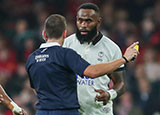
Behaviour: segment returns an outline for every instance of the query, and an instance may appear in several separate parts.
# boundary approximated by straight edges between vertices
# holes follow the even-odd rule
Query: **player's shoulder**
[[[70,35],[66,38],[65,38],[64,42],[72,42],[76,40],[75,37],[76,39],[76,34],[75,33]]]
[[[103,37],[101,43],[104,45],[102,45],[104,50],[109,52],[106,52],[112,57],[111,60],[118,59],[121,57],[122,53],[120,47],[113,41],[108,37],[104,36]]]
[[[79,43],[79,42],[76,38],[76,34],[75,33],[69,36],[64,40],[63,47],[68,47],[68,48],[74,45],[75,44]]]
[[[74,32],[73,34],[72,34],[65,38],[67,39],[64,40],[67,40],[70,39],[68,40],[75,39],[76,35]]]
[[[110,45],[118,46],[115,42],[111,40],[112,39],[104,35],[103,35],[102,39],[103,37],[103,42],[106,43],[106,42]]]
[[[108,45],[111,49],[112,48],[120,49],[118,45],[108,37],[104,35],[103,35],[102,39],[102,43],[107,44],[107,47]]]

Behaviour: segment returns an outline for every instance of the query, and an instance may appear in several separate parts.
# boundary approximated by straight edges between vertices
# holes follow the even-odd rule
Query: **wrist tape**
[[[117,92],[113,89],[107,91],[110,95],[110,100],[112,100],[116,98],[117,96]]]
[[[12,101],[10,103],[13,107],[12,112],[20,113],[22,110],[17,104]]]

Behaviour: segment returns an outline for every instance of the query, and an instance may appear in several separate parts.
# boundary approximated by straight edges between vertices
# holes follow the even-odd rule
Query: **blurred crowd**
[[[53,13],[58,13],[63,15],[67,18],[68,28],[67,26],[68,35],[74,33],[76,29],[75,25],[76,15],[76,10],[81,3],[88,2],[96,3],[100,7],[103,20],[101,27],[101,32],[108,37],[118,44],[123,52],[125,51],[126,47],[135,41],[140,41],[140,54],[134,63],[127,64],[126,73],[126,86],[127,90],[125,94],[118,99],[114,100],[114,111],[115,115],[160,115],[160,0],[0,0],[0,83],[4,88],[9,96],[20,106],[24,108],[27,111],[28,115],[35,115],[36,110],[34,108],[36,101],[36,97],[31,89],[25,69],[25,63],[28,56],[43,42],[44,42],[41,36],[41,32],[43,28],[43,23],[47,16]],[[0,105],[0,115],[12,115],[11,111],[4,106]]]

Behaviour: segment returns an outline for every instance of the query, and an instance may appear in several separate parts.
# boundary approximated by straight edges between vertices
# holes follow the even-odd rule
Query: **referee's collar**
[[[103,36],[101,32],[100,31],[98,35],[92,42],[93,46],[94,45],[100,41]]]
[[[47,43],[42,43],[40,46],[40,48],[43,48],[55,46],[59,46],[61,45],[57,42],[49,42]]]

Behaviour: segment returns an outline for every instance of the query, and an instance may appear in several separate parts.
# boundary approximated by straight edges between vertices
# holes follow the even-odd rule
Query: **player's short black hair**
[[[100,12],[99,8],[96,4],[92,3],[85,3],[81,4],[77,10],[78,11],[81,9],[92,9],[96,12],[99,13]]]
[[[66,20],[64,16],[57,14],[53,14],[51,15],[46,19],[44,27],[45,29],[47,38],[57,38],[57,39],[62,36],[62,35],[64,31],[65,29],[66,31]]]

